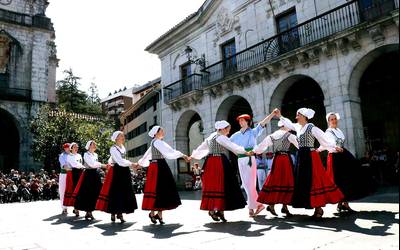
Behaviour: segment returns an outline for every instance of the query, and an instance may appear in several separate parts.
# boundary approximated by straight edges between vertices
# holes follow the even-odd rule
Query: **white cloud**
[[[129,87],[135,84],[142,84],[159,77],[161,73],[160,62],[156,55],[152,55],[144,51],[145,47],[201,6],[204,0],[148,0],[144,1],[132,0],[55,0],[50,2],[46,15],[51,18],[55,26],[58,56],[61,60],[56,79],[63,79],[62,71],[71,67],[77,75],[83,77],[81,89],[86,91],[94,77],[98,86],[100,97],[104,97],[109,93],[125,86]]]

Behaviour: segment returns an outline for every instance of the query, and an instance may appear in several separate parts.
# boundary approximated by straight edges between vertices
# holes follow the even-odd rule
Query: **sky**
[[[56,32],[57,55],[60,60],[57,75],[57,80],[63,79],[63,70],[71,68],[76,76],[82,77],[80,90],[88,91],[91,81],[97,84],[100,98],[106,97],[109,93],[124,87],[130,88],[137,84],[142,85],[161,76],[161,69],[159,57],[143,50],[155,40],[189,15],[199,9],[205,0],[147,0],[143,1],[135,0],[51,0],[46,15],[52,19]]]

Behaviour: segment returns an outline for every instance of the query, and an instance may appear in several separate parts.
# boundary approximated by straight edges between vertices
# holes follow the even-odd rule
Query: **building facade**
[[[120,115],[132,106],[133,102],[133,93],[132,95],[133,88],[128,88],[130,89],[121,90],[112,94],[111,94],[107,97],[101,100],[101,103],[103,112],[115,122],[115,129],[120,129],[122,125],[120,122]]]
[[[30,133],[30,121],[37,113],[41,105],[45,103],[54,103],[56,95],[55,90],[57,60],[55,41],[55,32],[50,19],[45,15],[48,4],[48,0],[1,0],[0,5],[0,137],[2,142],[0,146],[0,170],[7,170],[13,168],[18,168],[22,170],[26,170],[38,167],[31,156],[32,135]]]
[[[233,130],[238,130],[233,117],[240,113],[251,113],[257,122],[275,108],[281,108],[284,115],[294,120],[296,110],[304,106],[314,108],[318,115],[311,121],[323,129],[327,127],[325,116],[327,112],[339,112],[342,117],[340,126],[347,136],[346,147],[361,158],[367,150],[382,147],[390,147],[394,150],[399,150],[399,119],[396,114],[400,111],[396,95],[399,91],[397,69],[399,60],[399,0],[359,0],[355,1],[335,0],[316,1],[312,0],[206,0],[199,10],[174,27],[146,48],[148,52],[159,55],[162,67],[162,81],[165,103],[162,108],[163,116],[169,118],[162,121],[167,134],[166,141],[185,153],[190,153],[191,138],[189,132],[195,122],[201,122],[201,133],[203,137],[214,131],[213,125],[216,120],[226,119],[233,124]],[[266,129],[268,134],[276,128],[276,121]],[[173,170],[177,176],[180,172],[175,161]]]
[[[133,94],[136,101],[133,105],[120,116],[121,122],[123,125],[123,131],[126,137],[126,147],[129,160],[136,162],[142,157],[150,145],[151,139],[148,135],[148,131],[155,125],[161,124],[162,117],[160,111],[160,96],[161,90],[160,85],[162,79],[158,78],[140,87],[134,89]]]

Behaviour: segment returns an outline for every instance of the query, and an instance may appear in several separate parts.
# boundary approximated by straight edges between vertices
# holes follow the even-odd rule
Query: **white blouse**
[[[83,169],[84,167],[82,163],[82,156],[79,154],[69,154],[67,158],[67,162],[69,166],[70,167],[72,168]]]
[[[99,168],[103,165],[99,162],[98,161],[98,155],[96,153],[86,152],[84,155],[84,160],[85,164],[87,167],[95,169],[95,168]]]
[[[318,127],[314,126],[311,130],[312,135],[317,139],[320,145],[321,146],[327,149],[333,149],[337,146],[335,141],[331,141],[329,137],[327,137],[325,133],[320,129]],[[296,131],[298,137],[306,132],[307,129],[310,124],[308,123],[304,126],[303,127],[299,124],[297,123],[293,123],[288,119],[282,116],[281,117],[281,121],[283,122],[284,126],[294,131]]]
[[[109,159],[109,163],[113,164],[117,164],[122,167],[130,167],[133,163],[130,161],[125,159],[125,158],[121,155],[126,153],[126,150],[124,146],[120,147],[116,145],[115,145],[110,148],[111,160],[111,162]]]
[[[336,137],[340,139],[345,140],[345,136],[343,132],[338,128],[328,128],[325,133],[327,138],[332,141],[336,144],[336,139],[332,132],[336,135]],[[320,146],[318,150],[321,151],[327,150],[330,153],[337,153],[337,152],[336,148],[328,148],[321,146]]]
[[[236,154],[245,154],[246,152],[247,151],[243,147],[236,144],[230,141],[230,140],[227,136],[221,135],[219,136],[218,136],[216,140],[220,145]],[[191,157],[197,160],[199,160],[203,158],[208,155],[210,151],[209,148],[209,141],[213,139],[217,132],[214,132],[196,149],[193,151]]]
[[[184,155],[184,154],[172,148],[172,147],[162,140],[156,139],[153,144],[153,145],[156,149],[160,151],[160,153],[165,157],[163,158],[174,160],[172,159],[177,159],[185,156]],[[137,163],[141,166],[146,167],[150,165],[150,160],[152,160],[152,151],[150,146],[149,148],[144,155]]]
[[[259,144],[255,147],[253,151],[257,154],[261,154],[267,150],[268,148],[269,147],[273,146],[273,142],[272,139],[277,140],[282,138],[287,132],[283,130],[278,130],[273,133],[274,134],[269,135]],[[296,135],[290,134],[288,138],[288,139],[296,148],[300,148],[299,147]]]

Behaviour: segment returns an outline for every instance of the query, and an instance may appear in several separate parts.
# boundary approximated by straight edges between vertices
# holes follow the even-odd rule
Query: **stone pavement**
[[[287,220],[282,216],[274,217],[264,212],[254,220],[249,218],[245,209],[238,211],[225,213],[229,223],[213,223],[205,212],[199,210],[199,193],[191,192],[182,193],[183,205],[176,210],[165,213],[164,220],[168,223],[164,226],[150,225],[147,213],[140,210],[126,217],[128,222],[124,224],[111,224],[109,215],[99,212],[93,213],[97,220],[89,223],[82,218],[75,218],[71,214],[67,217],[59,215],[59,201],[10,204],[0,204],[0,250],[9,249],[49,249],[53,250],[72,249],[158,249],[173,250],[193,249],[210,250],[214,249],[223,250],[244,249],[250,247],[257,249],[342,249],[360,249],[364,250],[373,249],[399,249],[399,199],[398,188],[387,188],[372,196],[351,205],[360,212],[356,214],[338,216],[335,212],[335,206],[330,205],[325,208],[325,218],[321,221],[316,221],[307,216],[312,214],[312,210],[292,209],[296,216]],[[142,195],[137,195],[138,201],[141,205]],[[280,211],[279,205],[276,211]]]

